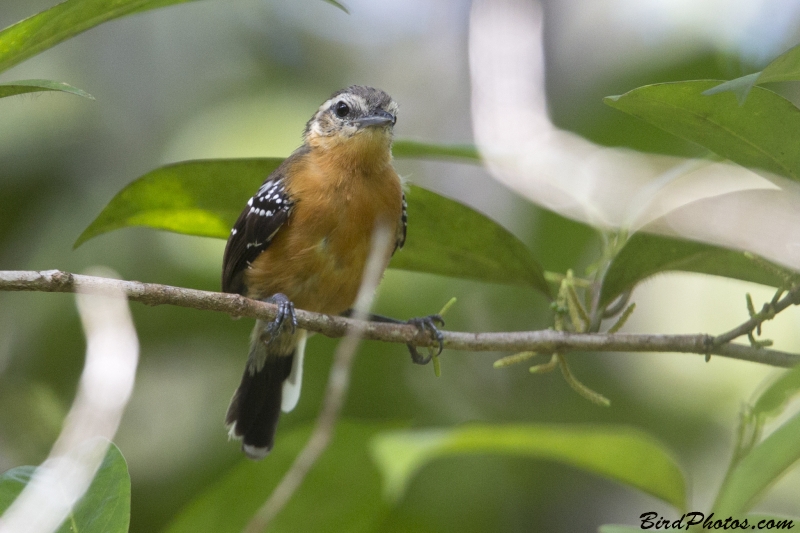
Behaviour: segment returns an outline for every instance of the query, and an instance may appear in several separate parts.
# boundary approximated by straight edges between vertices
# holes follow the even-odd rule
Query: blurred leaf
[[[714,512],[722,516],[733,516],[745,514],[761,497],[768,487],[775,482],[800,459],[800,413],[797,413],[785,423],[774,431],[736,464],[726,477],[714,506]]]
[[[82,90],[72,86],[66,83],[40,79],[34,79],[30,80],[22,80],[0,84],[0,98],[21,94],[40,91],[59,91],[73,94],[94,100],[94,97]]]
[[[800,152],[796,146],[796,140],[800,134],[800,110],[784,98],[764,88],[755,87],[743,105],[737,105],[734,95],[724,93],[706,97],[701,93],[719,83],[714,81],[687,81],[640,87],[620,96],[607,97],[604,101],[611,106],[643,119],[677,136],[696,143],[745,167],[756,167],[800,181]]]
[[[109,20],[133,13],[179,3],[183,3],[192,0],[67,0],[6,28],[0,32],[0,72],[5,70],[67,39]]]
[[[267,175],[281,163],[281,159],[222,159],[216,160],[182,162],[159,168],[139,178],[120,191],[77,239],[75,247],[96,236],[113,230],[131,226],[144,226],[191,235],[225,238],[247,200],[258,188]],[[409,222],[408,237],[404,250],[396,254],[390,266],[396,268],[492,282],[530,285],[546,293],[548,289],[540,266],[526,247],[503,227],[468,207],[419,187],[410,186],[407,193]]]
[[[196,0],[67,0],[49,9],[36,14],[4,29],[0,33],[0,72],[5,70],[57,44],[104,22],[130,14],[181,3],[185,3]],[[341,4],[334,0],[325,1],[347,12]]]
[[[753,407],[753,414],[759,416],[766,416],[773,417],[779,415],[786,406],[786,404],[800,392],[800,367],[796,367],[785,372],[764,391],[760,394]]]
[[[295,532],[299,531],[330,532],[364,532],[373,531],[390,509],[380,498],[380,479],[374,467],[367,459],[367,442],[375,433],[386,429],[386,425],[365,424],[343,421],[337,425],[335,438],[306,478],[298,491],[270,527],[270,532]],[[267,458],[257,463],[244,459],[201,496],[184,508],[167,529],[167,533],[239,533],[257,510],[266,500],[307,441],[310,430],[305,429],[279,433],[277,445]]]
[[[610,525],[603,525],[598,529],[598,533],[638,533],[642,531],[642,528],[638,527],[629,526],[623,525]]]
[[[0,475],[0,513],[5,511],[18,496],[30,480],[36,469],[36,466],[20,466],[7,471]]]
[[[76,504],[71,515],[58,529],[58,533],[128,533],[130,517],[130,500],[131,488],[127,465],[120,451],[112,442],[103,461],[88,490]],[[21,466],[8,471],[0,476],[0,513],[4,512],[32,478],[36,468],[32,466]]]
[[[543,265],[548,271],[564,273],[571,269],[575,272],[584,272],[588,266],[602,254],[603,240],[599,231],[590,225],[567,218],[547,209],[532,205],[528,223],[532,236],[530,240],[534,245],[533,251],[537,257],[547,262]]]
[[[420,158],[465,160],[462,162],[468,162],[480,164],[481,159],[477,149],[474,145],[466,144],[452,144],[448,145],[431,143],[406,139],[394,140],[392,152],[395,157]]]
[[[744,253],[697,242],[639,232],[633,235],[614,259],[604,277],[601,295],[601,305],[605,305],[646,278],[667,271],[683,271],[716,275],[753,282],[775,287],[781,285],[783,279],[776,273],[766,269],[755,261],[747,258]],[[789,272],[781,267],[774,265],[775,270]]]
[[[386,496],[395,502],[404,494],[411,479],[426,463],[438,458],[480,453],[518,456],[556,461],[624,483],[661,499],[680,509],[686,506],[686,489],[682,472],[668,451],[659,443],[645,433],[627,427],[549,425],[512,425],[498,426],[472,425],[456,429],[400,431],[382,434],[376,437],[372,444],[372,454],[382,473]]]
[[[800,45],[797,45],[775,59],[761,71],[728,81],[707,90],[702,94],[711,95],[726,91],[731,91],[735,93],[739,102],[743,103],[753,86],[764,83],[783,81],[795,81],[800,80]]]

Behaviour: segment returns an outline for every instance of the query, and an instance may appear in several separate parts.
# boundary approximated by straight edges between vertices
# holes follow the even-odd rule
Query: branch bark
[[[800,355],[774,350],[724,342],[709,334],[677,335],[571,333],[542,330],[521,332],[479,333],[443,331],[445,348],[458,351],[533,351],[544,354],[583,351],[608,352],[674,352],[721,356],[787,368],[800,364]],[[127,281],[75,274],[55,270],[45,271],[0,271],[0,291],[75,292],[79,285],[96,291],[113,288],[123,291],[130,300],[150,305],[173,305],[201,310],[223,312],[235,317],[249,317],[269,320],[274,318],[276,310],[274,305],[235,295],[133,281]],[[412,325],[369,322],[365,323],[353,319],[314,313],[297,309],[296,314],[299,327],[334,338],[342,337],[353,331],[358,331],[363,339],[406,344],[411,343],[420,347],[431,346],[433,342],[429,335]]]

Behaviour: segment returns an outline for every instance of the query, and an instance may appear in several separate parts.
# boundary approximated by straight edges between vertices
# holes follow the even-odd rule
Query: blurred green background
[[[223,242],[132,228],[100,236],[73,251],[72,243],[117,191],[141,174],[169,162],[199,158],[288,155],[300,142],[304,124],[329,93],[355,82],[383,88],[401,104],[396,136],[448,143],[471,143],[470,88],[467,42],[470,2],[463,0],[348,0],[349,15],[320,0],[208,0],[148,12],[101,25],[13,68],[0,81],[43,77],[68,82],[96,96],[95,102],[56,92],[0,99],[0,269],[82,271],[98,263],[115,269],[123,278],[218,291]],[[771,369],[714,358],[709,366],[696,355],[578,354],[569,358],[579,379],[611,399],[612,407],[603,410],[577,396],[558,375],[531,376],[524,367],[491,368],[499,354],[443,353],[441,379],[428,367],[412,366],[404,346],[370,342],[361,347],[344,417],[396,427],[440,427],[472,422],[609,422],[633,425],[652,433],[674,450],[691,483],[692,511],[707,508],[727,464],[738,409],[771,374]],[[647,83],[698,78],[728,79],[751,72],[799,40],[800,3],[777,0],[725,0],[691,3],[674,0],[555,0],[544,3],[548,101],[554,123],[599,143],[679,155],[698,155],[700,149],[603,105],[600,99]],[[115,441],[128,461],[133,484],[131,532],[158,531],[211,482],[244,461],[236,443],[229,443],[221,421],[244,364],[251,322],[208,312],[131,304],[142,347],[136,389]],[[661,502],[572,468],[531,460],[476,456],[436,461],[415,479],[407,496],[384,519],[382,531],[589,531],[607,522],[635,523],[641,512],[669,512]],[[0,303],[0,470],[43,461],[71,402],[82,366],[84,343],[72,296],[36,293],[2,293]],[[503,224],[529,245],[548,271],[583,271],[597,256],[600,241],[591,229],[534,206],[510,192],[477,166],[401,159],[395,166],[410,181],[464,202]],[[453,295],[459,302],[447,315],[448,329],[470,331],[529,330],[550,325],[549,303],[535,291],[389,270],[381,286],[376,312],[401,318],[434,313]],[[645,332],[720,332],[747,318],[743,294],[750,290],[757,302],[770,297],[770,289],[696,275],[676,274],[651,280],[633,294],[638,308],[627,330]],[[303,397],[296,411],[283,416],[277,442],[313,421],[318,411],[335,341],[317,335],[309,341]],[[779,483],[759,510],[797,514],[800,475],[796,470]],[[783,350],[800,350],[798,313],[787,314],[765,331]],[[2,0],[0,28],[53,5],[43,0]]]

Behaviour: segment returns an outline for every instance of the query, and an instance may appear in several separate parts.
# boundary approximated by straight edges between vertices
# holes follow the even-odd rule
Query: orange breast
[[[372,231],[379,222],[388,225],[393,235],[397,232],[401,216],[402,192],[399,178],[387,158],[375,165],[341,166],[331,152],[321,157],[311,152],[293,166],[286,186],[287,192],[295,201],[292,214],[285,225],[279,230],[270,246],[254,262],[245,274],[250,297],[263,298],[279,292],[286,294],[298,308],[330,314],[338,314],[350,308],[355,300],[370,249]],[[392,248],[386,252],[384,268],[391,256]]]

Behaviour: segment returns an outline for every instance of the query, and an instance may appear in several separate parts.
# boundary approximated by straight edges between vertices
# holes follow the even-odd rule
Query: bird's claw
[[[287,296],[281,293],[277,293],[263,301],[277,305],[277,312],[275,317],[272,321],[268,323],[264,329],[266,340],[275,338],[280,334],[282,329],[288,324],[291,328],[292,335],[296,332],[297,323],[294,306]]]
[[[445,325],[443,318],[437,314],[427,316],[409,319],[407,323],[414,325],[421,331],[430,333],[432,337],[438,344],[438,350],[432,346],[428,347],[429,352],[427,356],[421,355],[414,344],[407,344],[412,360],[415,364],[419,364],[423,365],[428,363],[434,355],[438,356],[443,351],[444,343],[444,338],[439,328]]]

